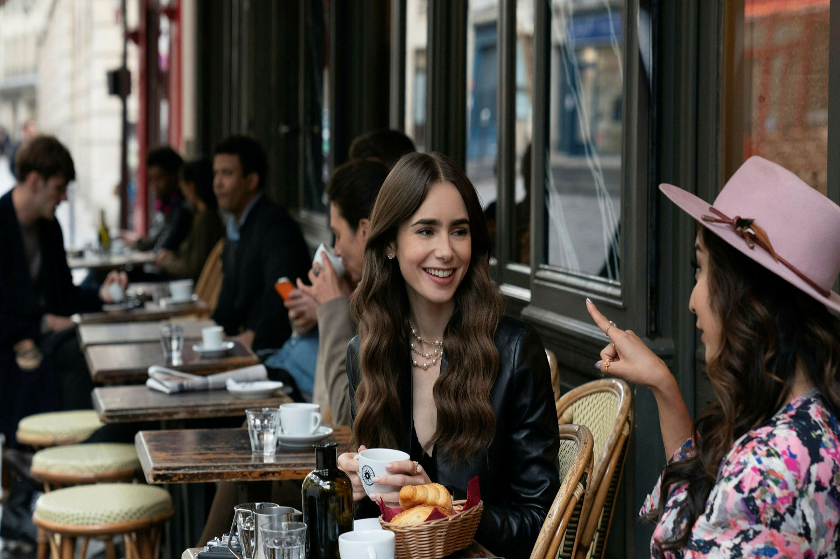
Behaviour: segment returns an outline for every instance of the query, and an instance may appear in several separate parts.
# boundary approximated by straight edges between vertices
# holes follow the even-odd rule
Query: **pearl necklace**
[[[412,337],[419,342],[425,344],[434,346],[433,352],[429,353],[424,353],[418,350],[414,341],[410,341],[410,348],[412,352],[426,359],[431,359],[430,362],[419,363],[414,358],[412,361],[412,366],[425,370],[436,365],[442,356],[443,344],[443,340],[426,340],[419,335],[410,320],[409,323]]]

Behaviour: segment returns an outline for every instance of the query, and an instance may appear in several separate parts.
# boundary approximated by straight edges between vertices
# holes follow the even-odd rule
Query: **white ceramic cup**
[[[332,248],[328,248],[322,242],[316,251],[313,261],[313,265],[317,264],[321,267],[324,267],[323,255],[326,255],[335,270],[337,277],[344,277],[345,271],[341,257],[335,255]]]
[[[224,329],[220,326],[214,326],[212,327],[207,327],[202,329],[202,341],[203,349],[207,350],[210,349],[220,348],[223,344]]]
[[[112,299],[114,303],[121,303],[125,297],[125,293],[121,286],[117,283],[111,283],[108,287],[108,292]]]
[[[365,518],[361,519],[354,520],[354,531],[374,530],[383,530],[378,518]]]
[[[354,458],[359,461],[359,469],[358,473],[362,482],[365,492],[369,496],[373,493],[377,494],[395,492],[400,490],[399,486],[378,485],[373,482],[373,478],[390,474],[386,467],[388,463],[399,461],[409,460],[410,456],[404,452],[396,450],[384,448],[365,449],[358,454]]]
[[[392,531],[380,530],[364,530],[343,533],[339,537],[339,551],[342,559],[395,559],[395,535]]]
[[[321,423],[322,417],[319,412],[320,408],[319,404],[305,403],[289,403],[280,406],[280,421],[282,434],[296,436],[313,434],[317,430]]]
[[[174,302],[183,302],[188,301],[191,299],[193,292],[193,280],[189,279],[181,280],[169,282],[170,294],[171,300]]]
[[[112,255],[121,255],[125,253],[125,244],[122,238],[116,237],[117,238],[112,238],[111,243],[111,247],[110,247]]]

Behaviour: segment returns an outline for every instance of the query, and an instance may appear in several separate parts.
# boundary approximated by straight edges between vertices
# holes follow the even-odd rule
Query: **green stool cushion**
[[[80,442],[86,439],[102,426],[95,411],[90,410],[69,411],[45,413],[29,416],[21,420],[18,425],[17,438],[36,439],[50,438],[63,441],[70,440]]]
[[[55,490],[40,496],[36,504],[35,516],[39,519],[56,524],[71,526],[96,526],[140,520],[156,517],[170,513],[172,509],[171,498],[165,489],[145,485],[120,483],[77,486]]]
[[[94,444],[81,444],[53,447],[39,451],[34,455],[31,469],[37,473],[68,474],[98,474],[136,469],[140,469],[140,463],[134,445],[117,443],[98,443]]]

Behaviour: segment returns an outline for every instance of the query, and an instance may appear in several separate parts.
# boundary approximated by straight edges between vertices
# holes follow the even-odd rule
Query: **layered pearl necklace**
[[[412,365],[417,368],[421,368],[425,370],[436,365],[442,356],[443,347],[444,343],[443,340],[427,340],[421,337],[417,332],[413,324],[409,321],[412,337],[419,343],[433,346],[434,350],[430,353],[424,353],[417,348],[415,341],[410,341],[410,348],[412,352],[426,359],[430,359],[432,361],[420,363],[412,357]]]

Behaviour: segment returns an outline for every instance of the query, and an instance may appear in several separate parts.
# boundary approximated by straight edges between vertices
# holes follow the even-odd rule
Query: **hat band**
[[[717,217],[702,214],[701,218],[703,222],[721,223],[730,225],[736,233],[742,237],[751,250],[756,244],[772,255],[774,260],[782,264],[813,288],[824,297],[830,297],[831,292],[823,288],[775,252],[767,234],[764,229],[757,225],[754,219],[737,216],[730,218],[712,206],[708,209]]]

